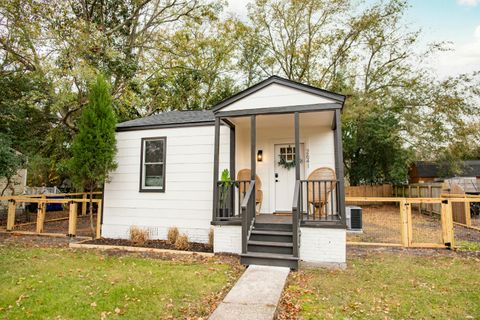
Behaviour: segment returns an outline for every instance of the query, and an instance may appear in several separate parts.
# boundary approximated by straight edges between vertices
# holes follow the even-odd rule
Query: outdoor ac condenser
[[[362,230],[362,208],[357,206],[347,206],[346,209],[346,218],[347,228],[350,230]]]

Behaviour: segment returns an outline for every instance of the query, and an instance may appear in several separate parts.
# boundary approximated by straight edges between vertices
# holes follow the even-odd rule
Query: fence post
[[[14,228],[15,222],[16,204],[14,200],[9,200],[8,209],[7,224],[7,228],[6,226],[7,231],[10,231]]]
[[[77,222],[77,212],[78,204],[74,202],[70,202],[69,207],[69,222],[68,233],[67,235],[71,237],[76,236]]]
[[[82,216],[85,216],[86,215],[87,207],[87,201],[86,203],[87,198],[87,194],[85,192],[82,197],[83,201],[82,204],[81,208],[82,206]]]
[[[470,207],[470,203],[469,199],[465,196],[464,208],[465,214],[465,224],[469,227],[471,227],[471,218]]]
[[[97,215],[96,232],[96,239],[102,238],[101,237],[101,228],[102,210],[102,200],[99,200],[97,203]]]
[[[429,198],[432,198],[432,187],[429,183],[428,188],[428,194]],[[433,215],[433,204],[431,203],[428,204],[429,210],[429,214],[432,215]]]
[[[47,204],[46,201],[40,201],[42,202],[38,202],[37,215],[36,232],[38,233],[42,233],[44,229],[44,223],[45,219],[46,211]],[[42,199],[42,200],[46,198],[43,194]]]
[[[453,227],[452,206],[452,202],[447,199],[446,199],[442,201],[441,206],[441,213],[442,231],[444,245],[448,247],[452,247],[453,245]]]
[[[402,244],[405,248],[409,246],[409,238],[408,234],[409,234],[407,211],[407,205],[406,200],[401,200],[400,202],[400,206],[401,232]]]
[[[407,202],[406,205],[407,227],[408,225],[408,245],[409,247],[412,245],[413,241],[413,231],[412,212],[412,204],[409,202]]]

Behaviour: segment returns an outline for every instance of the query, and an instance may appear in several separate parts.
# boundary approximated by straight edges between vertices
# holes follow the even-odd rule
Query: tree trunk
[[[7,190],[11,183],[10,178],[11,177],[6,177],[6,181],[7,179],[5,187],[2,191],[1,194],[1,196],[4,196],[5,191]],[[13,193],[12,194],[13,196]]]

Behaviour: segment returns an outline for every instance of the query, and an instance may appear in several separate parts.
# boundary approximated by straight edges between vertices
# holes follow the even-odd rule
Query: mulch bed
[[[125,239],[121,239],[101,238],[87,241],[82,243],[88,244],[103,245],[126,246],[139,247],[175,250],[179,250],[173,245],[168,243],[164,240],[149,240],[141,244],[135,243],[130,240]],[[200,252],[213,252],[213,249],[210,245],[202,243],[190,242],[188,249],[183,251]]]

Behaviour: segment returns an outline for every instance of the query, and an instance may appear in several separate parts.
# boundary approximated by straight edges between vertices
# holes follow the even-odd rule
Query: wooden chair
[[[260,179],[257,174],[255,178],[256,205],[258,205],[257,213],[258,212],[259,213],[261,209],[263,201],[263,193],[261,189],[262,188],[262,184]],[[249,169],[243,169],[238,172],[237,176],[237,180],[244,181],[250,181],[251,179],[251,170]],[[246,193],[249,186],[249,183],[240,183],[239,187],[240,191],[241,195],[242,194]]]
[[[318,183],[308,182],[308,205],[312,207],[312,211],[315,219],[316,211],[321,216],[322,209],[324,209],[325,216],[327,213],[326,209],[326,205],[330,197],[330,193],[334,191],[336,184],[322,183],[323,182]],[[316,169],[309,174],[308,179],[309,181],[326,180],[336,180],[336,175],[334,170],[330,168],[326,167],[322,167]]]

